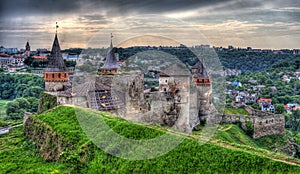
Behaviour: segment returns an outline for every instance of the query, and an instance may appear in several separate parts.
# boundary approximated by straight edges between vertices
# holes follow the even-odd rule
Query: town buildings
[[[260,106],[262,111],[267,111],[274,112],[275,110],[275,108],[273,104],[272,103],[272,99],[268,98],[261,98],[256,102],[258,102]]]

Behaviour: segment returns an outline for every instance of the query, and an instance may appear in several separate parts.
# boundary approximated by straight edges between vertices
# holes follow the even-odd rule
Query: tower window
[[[61,74],[59,72],[58,77],[59,78],[61,78]]]
[[[54,78],[54,74],[52,74],[52,78]]]

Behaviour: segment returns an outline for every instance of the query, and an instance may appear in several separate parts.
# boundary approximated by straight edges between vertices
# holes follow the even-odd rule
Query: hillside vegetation
[[[58,172],[67,173],[68,169],[66,165],[62,163],[52,162],[45,162],[42,157],[38,156],[38,151],[35,147],[33,142],[28,140],[23,134],[23,127],[14,128],[9,134],[0,135],[0,173],[49,173],[53,172],[54,173]]]
[[[7,100],[11,100],[16,98],[25,97],[33,97],[38,98],[40,93],[40,92],[44,91],[44,83],[43,78],[32,74],[18,74],[0,73],[0,100],[2,99]]]
[[[223,128],[215,135],[214,139],[219,140],[230,143],[240,145],[244,145],[255,148],[260,148],[272,151],[274,151],[282,153],[291,153],[287,151],[289,144],[289,142],[288,135],[271,135],[262,137],[258,139],[253,139],[247,135],[246,134],[238,125],[226,124],[227,125],[222,125]]]
[[[6,108],[5,110],[6,104],[10,101],[6,100],[0,100],[0,119],[4,118],[6,114]]]
[[[229,149],[209,143],[201,145],[198,140],[190,138],[185,138],[181,144],[167,154],[156,158],[145,160],[131,160],[119,158],[106,153],[93,145],[83,132],[77,120],[74,108],[62,106],[42,114],[30,117],[25,127],[25,132],[35,143],[44,159],[52,161],[59,161],[60,163],[69,167],[69,172],[98,173],[193,173],[230,173],[234,172],[247,173],[251,172],[256,173],[300,173],[300,167],[277,161],[261,156],[255,155],[242,150]],[[166,133],[166,132],[126,121],[119,118],[115,118],[106,113],[102,112],[93,113],[88,110],[78,109],[76,112],[79,119],[95,119],[104,118],[105,122],[117,133],[131,139],[150,139]],[[63,166],[57,166],[58,170]],[[58,154],[54,153],[61,152]]]
[[[224,114],[227,115],[251,115],[243,108],[225,108],[224,110]]]

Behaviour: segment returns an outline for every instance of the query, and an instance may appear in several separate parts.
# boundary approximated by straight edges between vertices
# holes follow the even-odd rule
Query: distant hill
[[[292,164],[300,164],[294,160],[281,158],[270,159],[270,156],[262,150],[248,149],[243,149],[216,141],[209,142],[201,145],[195,136],[180,134],[174,136],[184,136],[185,138],[181,144],[167,154],[153,159],[136,161],[119,158],[108,154],[96,147],[87,137],[82,130],[77,120],[74,108],[65,106],[60,106],[39,115],[35,115],[29,118],[24,129],[25,133],[30,140],[24,139],[22,134],[15,135],[14,138],[19,137],[18,143],[12,143],[10,148],[5,146],[0,149],[0,155],[1,159],[6,159],[0,161],[0,165],[19,166],[9,170],[19,171],[22,172],[24,168],[28,169],[28,165],[33,165],[29,162],[23,162],[18,159],[23,159],[26,154],[33,158],[32,153],[36,152],[31,142],[33,141],[38,148],[40,155],[47,161],[55,161],[58,163],[48,163],[39,161],[39,171],[41,172],[44,166],[45,172],[54,171],[54,172],[89,173],[175,173],[247,173],[251,172],[256,173],[300,173],[300,167]],[[86,119],[99,119],[101,116],[109,126],[117,133],[131,139],[150,139],[168,133],[161,128],[153,126],[149,127],[126,121],[122,119],[113,117],[109,114],[102,112],[93,113],[89,110],[81,109],[76,109],[76,113],[80,113]],[[23,148],[24,152],[22,153],[18,151],[14,152],[14,148],[18,149]],[[10,155],[13,161],[9,161],[5,155]],[[3,167],[1,169],[4,173],[10,171]],[[10,138],[10,134],[0,138]],[[20,143],[20,139],[25,142]],[[34,172],[34,169],[29,170]],[[212,143],[221,144],[216,145]]]
[[[246,50],[216,50],[212,48],[201,49],[191,48],[187,48],[163,47],[132,47],[128,48],[118,48],[118,52],[120,56],[120,60],[124,61],[128,58],[137,54],[137,53],[149,50],[155,50],[164,52],[175,56],[179,59],[185,64],[192,66],[198,61],[198,59],[204,58],[206,63],[211,64],[210,60],[214,60],[215,56],[219,56],[218,57],[222,65],[223,66],[228,69],[237,69],[243,72],[258,72],[265,71],[271,68],[273,64],[283,61],[288,61],[293,62],[300,59],[300,55],[295,55],[290,53],[286,54],[282,53],[276,54],[272,52],[249,52]]]

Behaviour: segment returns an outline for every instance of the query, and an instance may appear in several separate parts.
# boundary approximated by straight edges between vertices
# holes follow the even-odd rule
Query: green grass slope
[[[270,159],[263,156],[252,154],[242,150],[232,149],[221,147],[211,143],[201,145],[198,140],[190,138],[186,138],[180,145],[168,153],[156,158],[145,160],[131,160],[119,158],[106,153],[94,146],[83,132],[78,122],[73,107],[59,107],[45,113],[35,116],[32,121],[41,121],[43,125],[51,128],[64,138],[68,144],[72,144],[72,148],[64,150],[63,155],[62,164],[66,164],[69,168],[70,172],[91,173],[300,173],[300,167]],[[123,136],[133,139],[150,139],[166,133],[161,130],[154,129],[126,121],[119,118],[115,118],[104,112],[93,113],[88,110],[78,109],[76,113],[80,115],[85,119],[95,119],[95,123],[98,118],[102,117],[112,130]],[[244,142],[251,143],[251,141],[245,138]]]
[[[6,113],[6,108],[5,110],[6,104],[10,101],[8,100],[0,100],[0,119],[3,119],[5,117]]]
[[[221,125],[221,130],[220,130],[215,134],[214,138],[215,140],[219,140],[233,144],[240,145],[244,145],[255,148],[259,149],[259,148],[268,150],[273,151],[284,154],[286,153],[285,149],[288,144],[288,135],[271,135],[262,137],[258,139],[254,139],[248,136],[239,126],[232,124],[223,124],[225,125]]]
[[[23,127],[13,128],[10,133],[6,134],[0,135],[0,173],[17,173],[15,174],[24,173],[40,173],[38,174],[45,173],[67,173],[68,169],[66,165],[62,163],[52,162],[45,162],[42,157],[38,156],[38,152],[35,147],[33,142],[28,140],[23,134]]]
[[[224,110],[224,114],[227,115],[250,115],[245,109],[241,108],[225,108]]]
[[[249,147],[259,147],[257,144],[252,138],[245,134],[245,133],[239,126],[230,124],[226,124],[228,125],[224,125],[223,124],[224,128],[218,132],[217,133],[214,138],[218,140],[221,140],[226,142],[239,144],[251,146]]]

